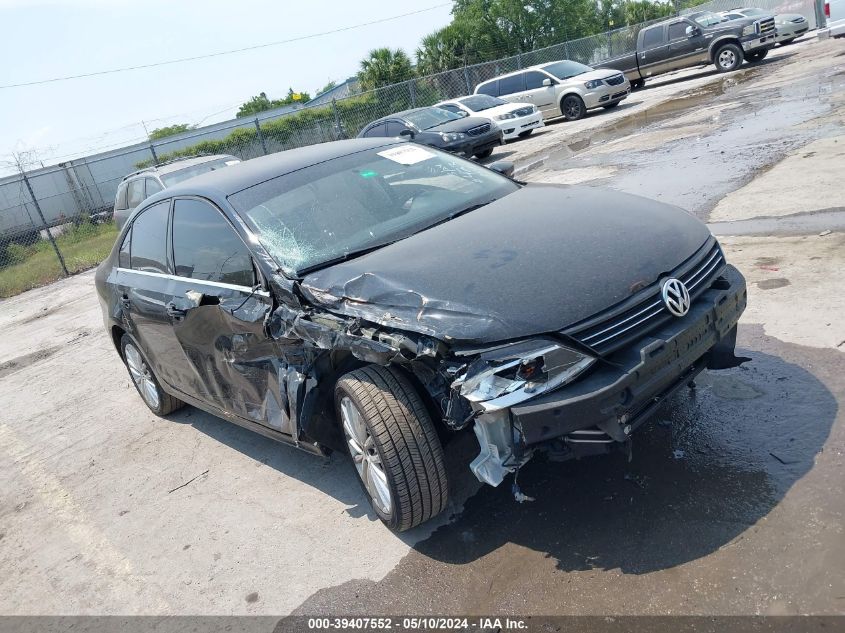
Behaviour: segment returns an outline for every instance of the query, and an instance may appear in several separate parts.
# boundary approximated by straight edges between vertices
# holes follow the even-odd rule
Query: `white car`
[[[521,137],[527,137],[536,129],[544,126],[542,113],[532,104],[518,104],[510,103],[499,98],[481,94],[458,97],[458,98],[438,103],[436,107],[467,116],[478,116],[490,119],[502,129],[504,140],[512,140]]]
[[[800,14],[774,14],[776,33],[775,41],[783,45],[789,44],[797,38],[806,33],[809,29],[809,22],[806,17]],[[757,8],[738,8],[727,11],[721,13],[727,20],[753,18],[772,15],[772,12]]]
[[[830,37],[845,37],[845,0],[829,0],[825,5],[825,14],[827,21],[827,27],[824,32]]]
[[[631,88],[628,79],[619,70],[603,69],[598,70],[568,59],[534,66],[488,80],[477,85],[474,92],[500,98],[513,103],[534,104],[546,119],[563,116],[568,120],[577,120],[582,118],[588,110],[600,107],[613,108],[630,95]]]

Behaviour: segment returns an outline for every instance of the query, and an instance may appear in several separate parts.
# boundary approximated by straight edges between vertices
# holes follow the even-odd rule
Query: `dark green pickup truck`
[[[641,87],[646,78],[683,68],[713,63],[720,72],[736,70],[744,61],[755,62],[762,60],[775,44],[776,30],[773,16],[766,16],[728,21],[721,15],[707,11],[703,11],[677,17],[643,28],[637,36],[636,51],[609,60],[596,67],[621,70],[634,88]]]

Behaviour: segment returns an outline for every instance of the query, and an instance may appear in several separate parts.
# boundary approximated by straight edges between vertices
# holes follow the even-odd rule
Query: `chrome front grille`
[[[669,319],[674,319],[662,301],[660,282],[656,282],[634,296],[563,331],[567,335],[602,354],[610,353],[640,338]],[[680,279],[686,286],[693,300],[706,290],[727,264],[716,240],[711,238],[704,246],[685,262],[671,272],[670,276]]]
[[[490,131],[491,126],[488,122],[487,124],[483,124],[467,130],[467,134],[471,136],[476,136],[484,134]]]
[[[618,74],[620,75],[615,75],[605,79],[605,83],[612,86],[618,85],[624,82],[624,74]]]
[[[533,114],[534,108],[530,106],[526,107],[520,108],[514,111],[513,110],[513,114],[519,117],[528,115]]]
[[[767,35],[775,32],[775,23],[773,18],[767,18],[759,21],[759,33],[762,35]]]

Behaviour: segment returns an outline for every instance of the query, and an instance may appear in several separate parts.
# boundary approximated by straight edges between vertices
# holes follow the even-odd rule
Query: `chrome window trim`
[[[253,288],[245,286],[238,285],[199,279],[190,277],[178,276],[176,275],[131,269],[116,266],[113,270],[121,272],[157,277],[174,281],[185,282],[194,282],[201,284],[244,292],[251,293],[268,298],[270,297],[270,292],[264,289],[260,289],[253,292]]]

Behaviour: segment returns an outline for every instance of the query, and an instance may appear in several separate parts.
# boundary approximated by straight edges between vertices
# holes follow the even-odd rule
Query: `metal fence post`
[[[340,119],[335,97],[334,99],[333,97],[331,102],[335,124],[336,134],[336,139],[341,139],[345,137],[345,136]]]
[[[469,75],[468,68],[467,66],[464,66],[463,71],[466,87],[466,94],[472,94],[472,90],[471,88]]]
[[[567,59],[572,59],[570,58],[569,49],[569,44],[567,39],[564,43],[564,47],[565,57]]]
[[[416,93],[414,80],[409,80],[408,84],[410,96],[411,107],[416,109]]]
[[[21,175],[26,186],[46,232],[49,240],[59,261],[65,276],[68,276],[69,274],[65,261],[61,253],[44,216],[39,203],[35,195],[25,171],[21,170]]]
[[[522,58],[522,54],[518,53],[516,57],[517,59],[517,67],[520,71],[523,67]]]
[[[159,163],[158,157],[154,146],[152,142],[151,142],[149,146],[153,159],[155,165],[158,165]]]
[[[255,126],[258,138],[260,141],[264,155],[268,154],[266,143],[263,133],[260,126],[257,116],[254,121]]]

